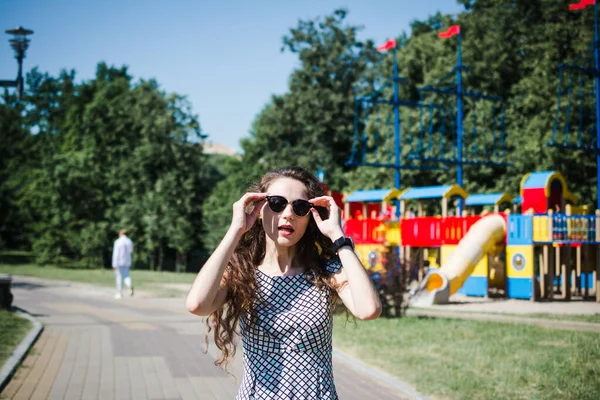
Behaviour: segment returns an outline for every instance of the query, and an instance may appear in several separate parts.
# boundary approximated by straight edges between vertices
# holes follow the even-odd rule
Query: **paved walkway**
[[[455,294],[450,297],[450,304],[438,305],[434,305],[427,308],[451,311],[485,312],[494,313],[527,314],[541,313],[571,315],[587,315],[600,314],[600,304],[592,300],[572,300],[536,301],[499,298],[498,299],[468,296],[461,294]]]
[[[600,323],[554,319],[543,317],[543,314],[568,315],[593,315],[600,314],[600,304],[593,301],[583,301],[579,300],[567,301],[556,301],[534,302],[527,300],[482,298],[478,297],[471,297],[455,293],[450,299],[450,304],[434,305],[428,307],[408,308],[407,315],[487,321],[533,325],[564,330],[600,332]],[[542,314],[533,318],[530,314]]]
[[[45,329],[21,367],[1,394],[0,398],[19,399],[152,399],[161,400],[184,399],[233,399],[241,381],[241,349],[230,368],[231,376],[213,365],[217,350],[213,344],[204,355],[204,324],[201,319],[188,313],[181,299],[161,299],[144,296],[114,300],[112,289],[86,285],[19,277],[13,277],[14,305],[32,314],[45,325]],[[410,390],[401,392],[401,383],[382,376],[379,380],[340,354],[334,357],[334,375],[340,399],[410,399]]]
[[[545,318],[530,317],[511,315],[493,314],[482,312],[465,312],[447,311],[438,309],[416,308],[409,308],[406,315],[417,316],[422,316],[438,318],[446,318],[470,320],[507,323],[532,325],[554,329],[574,331],[579,331],[600,332],[600,324],[588,322],[551,319]]]

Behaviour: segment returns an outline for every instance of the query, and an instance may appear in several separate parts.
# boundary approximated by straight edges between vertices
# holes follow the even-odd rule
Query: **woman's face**
[[[306,230],[311,217],[310,213],[302,217],[297,216],[293,211],[291,202],[300,199],[305,200],[309,200],[307,189],[303,183],[294,179],[288,178],[280,178],[273,181],[267,188],[266,192],[271,196],[281,196],[288,200],[288,203],[283,211],[278,213],[272,211],[267,202],[264,206],[261,213],[263,226],[266,234],[276,245],[286,247],[292,247],[302,238]]]

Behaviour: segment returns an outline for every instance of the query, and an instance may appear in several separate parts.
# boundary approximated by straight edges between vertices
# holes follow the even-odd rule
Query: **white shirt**
[[[131,267],[131,257],[133,250],[133,242],[125,234],[117,239],[114,243],[113,249],[112,266],[115,267]]]

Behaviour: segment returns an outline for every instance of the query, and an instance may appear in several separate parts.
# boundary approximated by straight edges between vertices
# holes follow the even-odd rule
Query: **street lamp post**
[[[9,40],[10,43],[15,52],[15,57],[18,63],[18,74],[16,80],[0,80],[0,86],[5,87],[16,87],[18,92],[19,99],[22,99],[23,95],[23,86],[24,88],[23,79],[22,64],[25,57],[25,53],[28,47],[30,41],[26,36],[33,34],[33,30],[26,29],[19,26],[17,28],[4,31],[9,35],[13,35],[13,38]]]

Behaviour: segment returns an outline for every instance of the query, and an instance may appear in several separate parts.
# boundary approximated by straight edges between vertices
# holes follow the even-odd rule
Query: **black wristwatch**
[[[337,253],[340,248],[344,246],[350,246],[354,251],[354,243],[352,239],[353,238],[342,236],[333,242],[333,246],[332,246],[331,250],[333,253]]]

